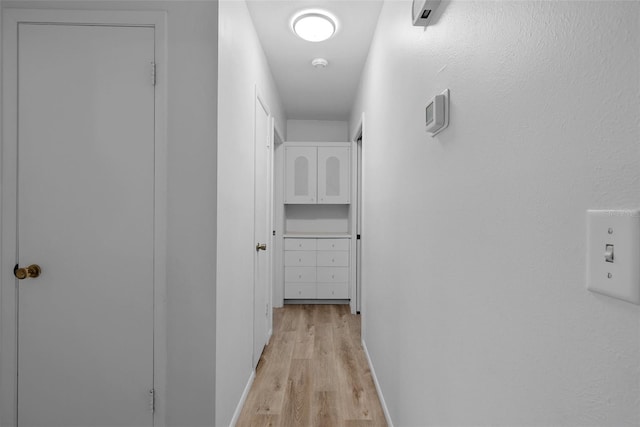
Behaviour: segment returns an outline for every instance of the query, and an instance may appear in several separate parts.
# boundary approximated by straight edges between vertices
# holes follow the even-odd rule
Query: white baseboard
[[[255,370],[253,370],[242,394],[239,402],[234,412],[233,416],[229,425],[229,427],[235,427],[241,413],[246,400],[256,375]]]
[[[374,368],[364,339],[362,339],[362,345],[371,373],[374,383],[385,417],[388,427],[394,427],[380,386]]]

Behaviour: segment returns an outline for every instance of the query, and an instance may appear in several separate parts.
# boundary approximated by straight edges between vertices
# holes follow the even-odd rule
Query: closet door
[[[323,204],[350,204],[350,147],[318,147],[318,203]]]
[[[73,24],[18,23],[18,115],[17,162],[17,187],[11,190],[17,195],[15,259],[21,267],[39,263],[27,276],[16,274],[17,299],[17,416],[20,426],[82,427],[153,426],[154,417],[150,404],[154,382],[154,270],[157,260],[154,256],[155,180],[154,86],[149,80],[149,64],[155,60],[155,29],[147,27]],[[83,18],[68,11],[69,20]]]
[[[317,203],[317,147],[302,147],[290,146],[285,148],[285,193],[284,204],[313,204]]]

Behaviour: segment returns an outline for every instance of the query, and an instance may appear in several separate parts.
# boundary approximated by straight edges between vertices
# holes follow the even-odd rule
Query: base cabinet
[[[348,299],[348,287],[343,284],[318,283],[317,292],[317,299]]]
[[[315,283],[311,284],[307,283],[296,283],[292,282],[290,283],[286,283],[285,288],[285,299],[317,299],[317,291]]]
[[[349,299],[349,283],[350,271],[349,256],[350,238],[329,239],[321,238],[285,238],[285,270],[284,299]]]

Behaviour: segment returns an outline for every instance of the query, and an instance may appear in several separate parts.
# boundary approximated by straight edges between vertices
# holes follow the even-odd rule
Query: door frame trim
[[[280,131],[274,117],[271,169],[271,188],[272,212],[272,230],[276,232],[276,236],[272,236],[272,246],[273,250],[272,259],[272,272],[271,276],[272,284],[271,297],[272,307],[283,307],[284,301],[284,290],[283,247],[284,243],[283,238],[284,223],[283,182],[283,161],[284,133]]]
[[[353,266],[351,278],[351,299],[350,304],[352,313],[360,312],[362,320],[362,328],[364,328],[364,313],[362,301],[362,287],[363,279],[362,256],[358,263],[357,234],[363,234],[362,206],[364,195],[362,191],[364,171],[358,169],[358,145],[364,150],[362,143],[358,144],[358,137],[364,140],[365,128],[365,113],[363,112],[356,126],[351,138],[352,147],[353,147],[351,160],[352,174],[351,198],[352,202],[352,220],[351,259],[351,265]],[[358,286],[358,279],[361,283],[360,289]],[[360,241],[360,246],[362,249],[362,241]]]
[[[17,426],[17,305],[16,280],[11,273],[17,257],[17,217],[17,81],[18,27],[19,23],[70,25],[139,26],[154,28],[156,73],[155,103],[154,214],[154,334],[153,386],[156,396],[156,407],[153,419],[154,427],[166,426],[166,381],[167,351],[166,316],[167,200],[167,35],[166,11],[115,11],[12,9],[3,9],[2,24],[2,95],[2,189],[0,215],[1,226],[0,271],[0,378],[3,385],[0,395],[0,426]]]

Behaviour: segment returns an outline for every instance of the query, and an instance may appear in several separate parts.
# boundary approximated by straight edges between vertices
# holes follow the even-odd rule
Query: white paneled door
[[[154,378],[154,86],[151,78],[154,55],[154,29],[150,27],[120,26],[18,24],[18,165],[17,248],[19,267],[37,264],[41,267],[40,277],[18,280],[18,426],[153,426],[153,414],[150,397]]]
[[[270,241],[270,220],[269,216],[270,206],[270,181],[269,177],[270,171],[269,165],[270,159],[270,136],[271,130],[269,113],[259,97],[255,99],[255,165],[254,188],[254,231],[256,243],[256,248],[254,262],[254,328],[253,367],[256,367],[268,338],[268,332],[270,308],[270,292],[268,292],[270,272],[269,266],[272,249],[266,244]]]

